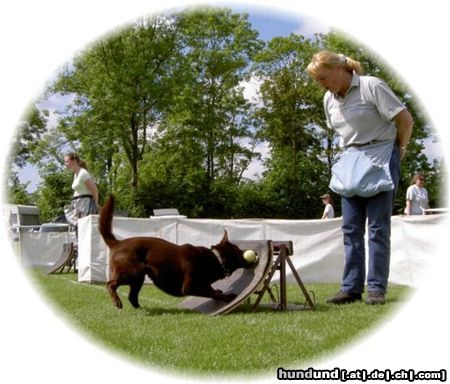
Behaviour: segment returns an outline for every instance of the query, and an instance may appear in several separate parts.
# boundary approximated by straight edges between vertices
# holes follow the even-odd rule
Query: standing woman
[[[349,303],[361,300],[365,282],[365,243],[364,239],[366,222],[368,220],[368,236],[369,258],[367,279],[368,293],[365,302],[369,304],[384,304],[389,275],[391,219],[395,194],[400,176],[400,161],[404,156],[412,131],[413,121],[409,112],[392,91],[381,79],[369,76],[363,76],[363,71],[359,62],[343,55],[327,51],[322,51],[314,55],[307,68],[308,73],[327,91],[324,96],[324,107],[328,128],[335,130],[340,135],[340,143],[345,152],[364,151],[374,146],[388,152],[382,168],[386,170],[386,180],[375,181],[371,185],[380,185],[384,187],[366,194],[367,185],[351,179],[357,186],[348,193],[342,193],[342,227],[344,243],[345,261],[341,290],[326,302],[335,304]],[[359,163],[349,167],[348,163],[341,168],[341,179],[345,180],[363,170]],[[350,173],[351,167],[356,172]]]
[[[412,179],[411,184],[408,188],[406,194],[406,207],[404,213],[407,215],[424,215],[425,209],[429,209],[428,193],[425,187],[425,177],[423,173],[417,172]]]
[[[98,190],[96,185],[87,169],[86,164],[81,160],[77,154],[73,153],[65,155],[64,160],[66,167],[73,172],[74,176],[72,186],[74,193],[70,208],[70,213],[66,213],[66,217],[69,223],[76,226],[79,218],[93,214],[98,213]]]

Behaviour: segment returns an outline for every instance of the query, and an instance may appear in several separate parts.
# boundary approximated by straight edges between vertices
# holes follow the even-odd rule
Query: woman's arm
[[[411,136],[413,124],[413,120],[411,115],[407,109],[404,109],[394,117],[394,121],[396,125],[397,129],[397,135],[396,139],[397,143],[400,148],[400,158],[403,159],[406,153],[406,148],[408,144],[409,140]]]
[[[411,211],[411,200],[406,200],[406,206],[404,212],[406,215],[410,215]]]
[[[84,183],[87,188],[91,193],[97,206],[98,207],[99,207],[98,198],[98,190],[95,183],[94,183],[92,179],[87,179]]]

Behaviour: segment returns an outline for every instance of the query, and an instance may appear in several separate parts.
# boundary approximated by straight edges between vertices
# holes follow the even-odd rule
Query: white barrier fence
[[[75,242],[75,236],[73,232],[20,232],[18,250],[19,248],[20,260],[21,265],[26,268],[35,267],[45,267],[53,265],[60,256],[62,252],[64,243]]]
[[[230,240],[273,240],[277,241],[292,240],[294,248],[293,263],[305,282],[340,282],[343,269],[344,259],[340,218],[329,220],[221,220],[154,217],[147,219],[141,219],[114,217],[113,232],[120,239],[136,236],[151,236],[160,237],[177,244],[190,243],[196,245],[210,246],[219,242],[225,230],[229,233]],[[436,256],[437,249],[445,240],[442,229],[447,215],[428,215],[424,216],[393,216],[392,222],[390,283],[415,286]],[[79,282],[107,282],[109,275],[109,262],[108,251],[98,231],[98,215],[92,215],[79,220],[79,235],[78,278]],[[59,257],[63,248],[63,244],[74,241],[74,233],[25,232],[20,235],[20,260],[23,267],[46,266],[52,265]]]
[[[160,237],[177,244],[190,243],[196,245],[210,246],[219,242],[225,229],[228,231],[230,240],[273,240],[277,241],[292,240],[294,248],[293,263],[305,282],[340,282],[344,263],[343,248],[340,218],[329,220],[217,220],[153,217],[149,219],[117,218],[113,221],[113,233],[120,239],[136,236],[151,236]],[[445,239],[441,232],[447,215],[428,215],[424,216],[393,216],[392,222],[390,283],[415,286],[434,258],[438,247]],[[108,251],[98,232],[98,216],[92,215],[81,219],[79,226],[79,273],[78,278],[80,282],[104,282],[108,280],[109,274]]]

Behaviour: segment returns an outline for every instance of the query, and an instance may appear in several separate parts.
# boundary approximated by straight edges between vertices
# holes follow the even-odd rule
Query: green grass
[[[312,361],[333,353],[362,337],[393,313],[406,299],[411,289],[400,286],[391,286],[387,298],[387,304],[380,306],[370,306],[360,303],[338,306],[326,304],[325,299],[335,293],[340,287],[336,284],[307,284],[307,290],[315,292],[316,310],[289,311],[281,312],[262,307],[255,313],[250,312],[251,307],[246,303],[228,315],[212,317],[181,309],[177,306],[183,299],[172,297],[149,285],[144,286],[140,295],[141,308],[136,310],[127,302],[128,287],[120,287],[119,292],[125,306],[121,311],[113,306],[103,285],[78,284],[75,274],[43,275],[35,270],[33,277],[36,283],[52,304],[65,315],[69,322],[107,348],[142,365],[195,376],[235,376],[262,375],[274,371],[278,367],[307,367]],[[289,303],[304,303],[298,285],[288,285],[287,299]]]

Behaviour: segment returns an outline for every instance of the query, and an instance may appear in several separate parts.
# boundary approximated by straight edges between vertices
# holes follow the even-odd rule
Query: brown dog
[[[254,263],[248,263],[243,257],[243,251],[228,241],[228,236],[226,230],[221,242],[210,249],[204,247],[185,244],[180,246],[158,238],[150,237],[135,237],[122,240],[117,240],[112,232],[112,224],[114,204],[114,197],[110,196],[100,212],[99,225],[100,232],[105,242],[111,251],[110,258],[110,279],[106,285],[114,304],[119,308],[122,308],[122,303],[116,291],[120,285],[130,285],[130,290],[128,299],[135,308],[139,307],[138,296],[147,274],[157,287],[167,293],[176,296],[183,296],[187,295],[208,297],[217,300],[228,302],[232,301],[237,295],[233,294],[223,294],[220,290],[216,290],[211,287],[212,283],[229,275],[239,268],[251,268]]]

